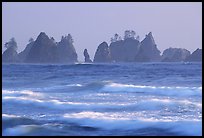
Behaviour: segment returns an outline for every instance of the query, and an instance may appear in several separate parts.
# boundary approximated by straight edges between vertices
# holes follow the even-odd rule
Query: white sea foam
[[[139,85],[125,84],[115,83],[111,83],[106,85],[101,89],[102,93],[103,91],[110,92],[140,92],[149,93],[157,95],[168,95],[170,96],[175,95],[182,96],[197,95],[201,95],[202,93],[202,87],[180,87],[176,86],[175,87],[163,86],[145,86]]]
[[[167,117],[159,117],[161,118],[152,117],[148,116],[146,112],[125,113],[107,112],[103,113],[97,112],[81,112],[77,113],[74,113],[64,114],[62,119],[64,119],[68,121],[68,122],[72,122],[80,124],[82,126],[87,126],[100,128],[114,130],[112,129],[132,130],[136,131],[137,129],[148,128],[152,128],[169,129],[173,132],[179,132],[184,134],[182,135],[201,135],[202,133],[202,128],[201,126],[202,120],[196,119],[191,119],[179,117],[176,118],[171,116]]]
[[[123,108],[125,109],[144,110],[160,110],[164,108],[165,107],[170,107],[168,108],[175,107],[181,105],[181,106],[186,105],[192,105],[196,107],[201,108],[203,104],[199,102],[195,102],[188,100],[173,99],[167,98],[157,98],[153,97],[145,98],[140,99],[140,98],[135,99],[133,96],[132,101],[128,101],[126,98],[127,101],[100,101],[90,102],[92,101],[86,102],[81,102],[65,101],[61,101],[57,99],[49,99],[49,96],[45,99],[39,98],[40,97],[35,97],[27,96],[29,97],[23,96],[17,96],[13,95],[15,96],[4,96],[2,97],[3,103],[7,102],[23,104],[31,104],[37,106],[55,109],[104,109],[119,109]],[[104,96],[108,96],[110,95],[106,95]]]
[[[48,100],[50,99],[39,99],[28,97],[21,97],[9,96],[5,96],[1,99],[3,99],[3,102],[8,102],[24,104],[30,104],[43,107],[58,109],[90,109],[107,108],[121,108],[121,106],[126,106],[131,104],[129,103],[112,103],[106,102],[102,103],[88,102],[90,103],[80,102],[63,102],[56,99]]]
[[[20,125],[18,126],[17,126],[10,128],[5,129],[2,134],[4,136],[17,136],[24,135],[28,134],[32,132],[36,129],[40,127],[37,125]]]
[[[71,86],[80,87],[84,86],[81,84],[69,84],[65,86]]]
[[[44,95],[42,93],[30,91],[30,90],[15,91],[9,90],[2,90],[2,94],[3,96],[6,95],[14,95],[12,96],[17,95],[15,96],[20,95],[18,96],[25,95],[35,97],[41,97]]]
[[[2,114],[2,120],[8,120],[14,118],[21,118],[21,116],[14,115],[10,114]]]

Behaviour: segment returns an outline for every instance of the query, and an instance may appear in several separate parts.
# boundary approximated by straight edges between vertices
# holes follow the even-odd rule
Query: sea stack
[[[34,43],[34,40],[32,38],[29,40],[29,44],[27,44],[25,49],[23,51],[18,54],[20,61],[20,62],[24,62],[26,59]]]
[[[78,61],[77,59],[78,57],[75,49],[73,45],[73,40],[71,35],[69,34],[66,36],[62,36],[61,41],[57,44],[58,52],[59,63],[73,63]]]
[[[57,47],[55,43],[50,39],[49,38],[44,32],[41,32],[34,43],[28,54],[26,60],[25,58],[25,62],[30,63],[54,63],[58,62],[57,57]]]
[[[111,62],[111,59],[110,50],[108,46],[107,42],[102,42],[98,47],[94,57],[94,62]]]
[[[155,43],[154,39],[151,32],[150,32],[144,39],[141,43],[138,53],[135,58],[135,61],[138,62],[157,62],[161,60],[161,58],[160,53],[161,53],[158,49],[156,44]]]
[[[85,58],[85,62],[88,63],[92,63],[92,59],[91,61],[90,57],[88,53],[88,50],[86,49],[85,48],[83,53]]]
[[[110,46],[111,57],[113,61],[118,62],[133,62],[135,59],[135,57],[139,49],[139,44],[141,43],[137,40],[132,38],[126,38],[125,40],[121,40],[114,42],[111,43]]]
[[[26,54],[25,60],[23,60],[27,63],[72,63],[77,62],[77,54],[75,49],[72,43],[73,43],[73,41],[71,35],[69,34],[66,36],[62,36],[62,38],[60,42],[55,42],[54,38],[52,37],[50,38],[43,32],[42,31],[34,42],[29,44],[23,52],[22,54],[21,52],[21,57],[24,57]]]
[[[179,62],[183,61],[190,55],[190,51],[186,50],[187,49],[177,48],[170,48],[172,47],[169,48],[165,50],[164,51],[162,55],[162,62]]]

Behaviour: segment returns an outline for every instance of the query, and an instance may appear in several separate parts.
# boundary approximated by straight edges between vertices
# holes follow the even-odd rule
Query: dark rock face
[[[187,56],[188,57],[190,55],[190,51],[186,50],[187,49],[177,48],[169,48],[165,50],[164,51],[162,55],[162,61],[165,62],[180,62],[185,60]]]
[[[21,52],[18,54],[20,61],[20,62],[24,62],[27,57],[27,56],[31,49],[34,43],[34,42],[35,41],[31,42],[28,44],[27,45],[25,49]]]
[[[98,47],[94,57],[94,62],[111,62],[111,57],[110,50],[107,43],[106,42],[102,42],[104,43],[101,43]]]
[[[41,32],[39,36],[37,38],[30,50],[28,54],[26,60],[25,58],[25,62],[30,63],[56,63],[58,61],[57,58],[57,49],[56,44],[51,41],[47,35],[43,32]]]
[[[28,63],[65,63],[76,62],[77,60],[77,54],[74,47],[70,41],[71,40],[67,37],[69,36],[62,37],[62,40],[58,43],[55,42],[53,38],[49,38],[44,32],[41,32],[39,36],[37,38],[35,42],[31,45],[24,50],[26,50],[29,51],[26,56],[24,61]],[[23,52],[26,53],[25,51]],[[22,54],[24,55],[26,54]],[[23,57],[25,56],[21,56]]]
[[[141,45],[140,45],[138,53],[135,57],[135,61],[138,62],[151,62],[160,61],[161,59],[160,53],[161,53],[158,49],[156,44],[155,43],[154,39],[151,32],[150,32],[141,43]]]
[[[192,62],[202,62],[202,49],[198,49],[200,48],[196,49],[189,57],[187,57],[185,61]]]
[[[61,41],[57,44],[58,52],[58,58],[59,58],[58,62],[61,63],[66,63],[75,62],[79,61],[77,59],[77,54],[75,49],[69,37],[67,36],[63,37],[62,37]]]
[[[118,62],[133,62],[135,59],[135,57],[137,53],[139,48],[139,44],[140,42],[138,40],[130,38],[127,38],[127,39],[114,42],[111,43],[110,46],[111,57],[113,61]]]
[[[88,50],[86,49],[85,48],[83,53],[85,58],[85,62],[90,63],[93,61],[91,60],[90,57],[88,53]]]
[[[7,48],[4,52],[2,56],[2,62],[5,63],[12,63],[19,62],[18,55],[18,54],[15,48],[11,47]]]

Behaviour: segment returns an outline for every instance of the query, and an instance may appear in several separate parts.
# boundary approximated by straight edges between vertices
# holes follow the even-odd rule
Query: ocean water
[[[202,63],[117,63],[112,64],[75,64],[67,65],[13,64],[2,64],[2,135],[54,135],[58,136],[62,135],[73,136],[83,135],[96,136],[111,135],[116,136],[120,135],[125,136],[131,135],[140,136],[151,136],[188,135],[202,135]]]

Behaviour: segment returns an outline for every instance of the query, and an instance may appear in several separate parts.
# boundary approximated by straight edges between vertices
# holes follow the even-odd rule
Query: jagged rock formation
[[[90,63],[92,63],[92,59],[91,61],[90,57],[88,53],[88,50],[86,49],[85,48],[83,53],[85,58],[85,62]]]
[[[135,57],[135,61],[138,62],[151,62],[160,61],[161,59],[160,53],[161,53],[158,49],[156,44],[155,43],[154,39],[151,32],[150,32],[141,43],[141,45],[140,45],[138,53]]]
[[[55,43],[50,39],[49,38],[44,32],[41,32],[39,36],[37,38],[33,45],[28,53],[27,58],[26,56],[25,62],[30,63],[54,63],[58,62],[57,55],[57,47]]]
[[[111,57],[110,50],[107,43],[106,42],[102,42],[104,43],[101,43],[98,47],[94,57],[94,62],[111,62]]]
[[[169,48],[165,50],[164,51],[162,55],[162,61],[165,62],[180,62],[185,60],[187,56],[188,57],[190,55],[190,51],[186,50],[187,49],[177,48],[170,48],[172,47]]]
[[[20,62],[24,62],[27,57],[27,56],[29,53],[34,43],[34,41],[31,41],[30,43],[26,45],[26,47],[23,51],[18,54]]]
[[[69,35],[64,37],[63,35],[61,40],[58,44],[57,42],[58,54],[58,62],[61,63],[77,62],[78,61],[77,58],[77,54],[75,49],[72,43],[73,43],[73,42],[72,38],[70,34],[67,34]]]
[[[135,59],[135,57],[138,51],[140,42],[138,40],[130,38],[127,38],[127,39],[114,42],[111,43],[109,49],[110,47],[111,56],[112,60],[116,62],[133,62]]]
[[[200,48],[197,49],[189,56],[185,59],[185,61],[192,62],[202,62],[202,49],[198,49]]]
[[[27,53],[24,61],[28,63],[65,63],[76,62],[77,60],[77,54],[73,45],[72,44],[72,39],[70,35],[63,37],[59,43],[54,42],[54,38],[50,38],[43,32],[41,32],[39,36],[38,36],[36,40],[32,45],[30,43],[29,47],[25,47],[28,49],[25,49],[24,53]]]
[[[2,62],[7,63],[12,63],[19,62],[18,55],[17,51],[12,47],[10,47],[6,49],[3,53],[2,58]]]

